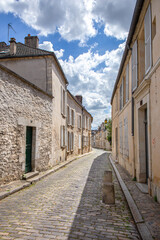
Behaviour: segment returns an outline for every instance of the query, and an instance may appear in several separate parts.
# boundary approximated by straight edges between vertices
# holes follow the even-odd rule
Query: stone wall
[[[32,170],[44,170],[48,168],[52,157],[52,97],[29,83],[20,77],[17,76],[9,71],[4,69],[0,67],[0,160],[0,183],[3,183],[21,178],[25,170],[25,159],[26,137],[26,126],[29,126],[33,127],[33,131],[32,166]]]

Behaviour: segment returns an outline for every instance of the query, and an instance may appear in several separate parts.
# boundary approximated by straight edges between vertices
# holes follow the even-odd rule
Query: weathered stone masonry
[[[0,183],[6,182],[21,178],[25,170],[25,156],[26,134],[26,126],[30,126],[34,128],[33,129],[32,170],[44,170],[49,167],[50,162],[52,157],[52,151],[51,153],[52,145],[52,97],[17,75],[12,73],[4,68],[5,67],[0,68]]]

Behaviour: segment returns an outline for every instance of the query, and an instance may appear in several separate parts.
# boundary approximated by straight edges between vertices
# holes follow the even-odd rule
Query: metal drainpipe
[[[84,108],[82,106],[82,155],[83,153],[83,112]]]
[[[46,68],[46,91],[48,94],[48,81],[47,68],[47,58],[45,56],[44,60],[45,58]]]

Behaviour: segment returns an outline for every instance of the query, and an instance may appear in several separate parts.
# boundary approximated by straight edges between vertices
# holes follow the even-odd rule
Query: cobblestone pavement
[[[111,206],[104,205],[101,201],[102,183],[103,174],[105,170],[110,169],[110,166],[107,153],[97,149],[93,154],[79,159],[73,162],[62,169],[40,181],[34,185],[10,196],[4,199],[0,203],[0,239],[20,239],[37,240],[56,239],[60,240],[67,239],[71,240],[74,239],[89,240],[100,239],[119,239],[123,240],[128,239],[140,239],[123,194],[114,175],[114,179],[116,199],[116,204]]]
[[[118,164],[116,164],[116,166],[121,176],[130,192],[146,224],[151,233],[155,240],[160,240],[160,204],[154,201],[154,200],[149,194],[145,194],[140,191],[136,185],[136,182],[131,180],[133,179],[131,177],[127,172],[127,171]]]

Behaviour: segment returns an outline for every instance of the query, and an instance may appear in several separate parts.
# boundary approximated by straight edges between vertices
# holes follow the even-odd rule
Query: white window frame
[[[123,154],[123,126],[121,121],[119,124],[119,149],[121,154]]]
[[[138,77],[137,70],[138,61],[137,54],[137,39],[134,43],[132,50],[132,92],[137,88]],[[135,76],[135,80],[133,77],[133,76]],[[135,75],[134,73],[135,71]]]
[[[63,125],[61,125],[60,130],[60,138],[61,146],[63,149],[66,145],[67,147],[67,140],[66,142],[67,138],[67,132],[66,134],[67,131],[65,126]]]
[[[145,27],[144,26],[145,36],[145,73],[146,75],[149,71],[151,67],[152,63],[152,53],[151,38],[152,40],[151,36],[152,32],[151,34],[151,6],[149,5],[145,15],[144,23]],[[149,57],[147,55],[148,49],[149,47]],[[147,66],[148,60],[149,59],[149,66]],[[148,32],[146,31],[149,30]]]
[[[66,117],[67,111],[67,103],[66,105],[67,101],[67,93],[63,87],[61,85],[61,113],[63,117]]]
[[[126,69],[126,104],[128,102],[129,98],[129,64],[127,64]]]
[[[81,149],[81,135],[79,135],[79,149]]]
[[[123,108],[123,85],[124,79],[123,77],[122,82],[120,86],[120,110],[124,109]]]

